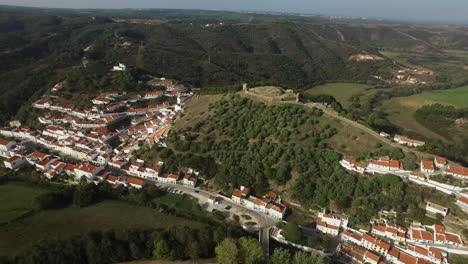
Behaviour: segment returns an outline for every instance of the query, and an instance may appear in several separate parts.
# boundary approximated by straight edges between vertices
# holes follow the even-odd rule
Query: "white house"
[[[120,63],[116,66],[113,66],[112,72],[113,71],[126,71],[127,69],[127,68],[124,64]]]
[[[77,180],[81,179],[82,176],[84,176],[90,180],[94,179],[97,174],[102,170],[105,168],[102,166],[98,166],[100,167],[91,164],[85,163],[81,163],[76,166],[75,165],[74,171],[75,177]]]
[[[10,151],[15,144],[15,142],[13,141],[9,141],[4,139],[0,139],[0,151]]]
[[[98,97],[92,100],[93,104],[100,105],[106,105],[110,103],[111,102],[110,100],[103,97]]]
[[[323,233],[328,234],[333,236],[337,236],[339,233],[339,226],[331,225],[319,220],[318,222],[317,220],[317,227],[316,225],[317,230]]]
[[[41,109],[46,109],[50,108],[50,106],[49,102],[48,102],[44,100],[39,100],[34,103],[33,102],[33,107]]]
[[[163,91],[152,91],[154,92],[149,92],[144,95],[143,99],[152,99],[156,98],[161,97],[165,94],[164,93]]]
[[[452,165],[448,165],[448,166],[444,173],[448,175],[451,175],[458,178],[464,179],[468,179],[468,168],[454,166]]]
[[[421,160],[420,164],[420,168],[421,172],[426,173],[434,173],[435,171],[434,163],[431,161],[425,160]]]
[[[145,183],[143,180],[132,177],[129,177],[128,182],[129,185],[135,188],[139,189],[143,188],[143,187]]]
[[[416,172],[412,172],[409,174],[409,178],[412,179],[416,180],[425,181],[427,180],[426,175],[424,173]]]
[[[345,241],[347,241],[357,245],[360,245],[361,243],[362,237],[360,234],[356,234],[347,229],[348,230],[344,230],[341,234],[341,238]]]
[[[267,205],[268,213],[271,216],[278,219],[283,219],[285,213],[287,208],[286,206],[281,204],[275,203],[271,203]]]
[[[363,165],[355,161],[356,160],[346,159],[345,158],[340,161],[340,165],[346,169],[348,170],[355,171],[359,173],[364,173],[366,167]]]
[[[371,170],[376,169],[376,170],[391,171],[396,171],[400,170],[400,162],[397,160],[373,160],[368,164],[367,168]]]
[[[437,168],[441,168],[445,166],[447,164],[447,160],[441,157],[435,157],[434,160],[435,165]]]
[[[431,247],[421,247],[413,245],[408,245],[408,247],[406,251],[405,252],[412,256],[419,258],[421,258],[431,262],[435,264],[439,264],[443,263],[444,258],[443,257],[442,252],[435,248]]]
[[[364,263],[374,264],[378,264],[380,259],[380,256],[377,254],[373,253],[370,251],[366,251],[363,258]]]
[[[443,244],[455,246],[463,246],[463,242],[460,236],[460,235],[452,233],[446,231],[445,227],[442,225],[434,225],[431,227],[434,231],[435,236],[434,243],[439,244]]]
[[[449,208],[444,207],[429,201],[428,201],[426,205],[426,211],[436,214],[438,213],[444,216],[445,216],[448,214]]]
[[[422,146],[426,143],[425,142],[411,139],[407,137],[400,135],[395,135],[393,140],[400,144],[405,145],[411,146],[413,147]]]
[[[380,132],[380,134],[379,135],[383,137],[388,137],[391,135],[389,134],[384,132]]]
[[[318,216],[322,222],[324,222],[329,225],[341,227],[343,228],[347,228],[349,219],[347,216],[343,216],[331,214],[327,214],[323,212],[320,212],[319,211]]]
[[[147,178],[154,179],[156,180],[161,172],[162,172],[162,168],[163,164],[162,162],[158,162],[160,163],[156,166],[146,167],[144,171],[141,173],[141,177]]]
[[[197,183],[198,179],[198,177],[194,175],[189,174],[185,174],[183,180],[183,184],[186,185],[193,187],[195,187]]]
[[[464,196],[461,196],[457,199],[456,203],[468,209],[468,198]]]
[[[401,226],[393,226],[385,224],[380,224],[374,223],[372,227],[371,233],[380,236],[392,239],[392,240],[405,241],[406,239],[406,235],[407,229]]]
[[[26,159],[22,157],[18,156],[14,156],[9,158],[5,160],[4,161],[4,165],[5,167],[13,170],[20,167],[26,163]]]
[[[409,236],[410,240],[420,243],[432,243],[434,240],[432,233],[431,233],[427,231],[422,227],[416,227],[416,228],[412,225],[411,230],[410,228]]]
[[[380,253],[378,254],[386,255],[390,249],[391,245],[386,242],[376,238],[368,234],[364,234],[362,237],[361,244],[364,248],[374,251]]]
[[[179,178],[179,175],[177,174],[171,174],[167,175],[166,181],[167,183],[176,184]]]
[[[11,156],[12,154],[13,147],[14,147],[16,143],[14,141],[10,141],[3,139],[0,138],[0,156],[7,158]]]

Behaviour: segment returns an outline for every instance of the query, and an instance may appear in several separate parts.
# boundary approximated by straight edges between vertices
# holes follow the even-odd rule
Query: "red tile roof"
[[[130,177],[128,181],[131,184],[135,185],[142,186],[144,185],[144,181],[136,178]]]
[[[318,220],[317,223],[317,225],[325,227],[330,229],[337,230],[340,228],[337,226],[327,224],[327,223],[320,220]]]
[[[233,192],[233,194],[232,195],[239,198],[242,196],[242,192],[238,189],[234,189]]]
[[[14,156],[12,157],[11,157],[5,160],[5,162],[10,163],[14,162],[22,158],[18,156]]]
[[[75,168],[75,170],[78,170],[83,171],[87,173],[94,173],[97,169],[98,168],[94,165],[85,163],[80,163],[82,164],[78,164]]]
[[[451,173],[464,176],[468,176],[468,168],[459,167],[455,166],[449,165],[447,169],[446,168],[446,173]]]
[[[345,158],[344,160],[356,167],[365,168],[365,166],[363,164],[359,163],[358,162],[354,160],[348,159]]]
[[[344,230],[342,233],[343,235],[354,238],[355,239],[360,241],[363,238],[360,235],[353,233],[348,230]]]
[[[362,239],[366,240],[375,245],[387,251],[390,249],[390,245],[387,243],[368,234],[364,234],[362,238]]]
[[[446,241],[448,241],[453,243],[462,245],[463,243],[458,235],[455,235],[450,233],[446,233],[445,235],[446,239]]]
[[[169,174],[167,177],[167,178],[176,179],[176,180],[180,177],[176,174]]]
[[[389,161],[381,160],[374,160],[370,162],[372,164],[386,167],[395,168],[399,168],[400,166],[400,162],[396,160],[387,160]]]
[[[426,160],[422,160],[421,163],[422,169],[428,170],[432,170],[436,169],[434,167],[434,163],[431,161]]]
[[[435,162],[439,164],[446,164],[446,162],[447,162],[445,158],[439,157],[435,157]]]
[[[10,143],[10,141],[3,139],[0,138],[0,145],[4,145],[5,146]]]
[[[380,258],[380,256],[369,251],[366,251],[365,255],[364,256],[376,262],[378,262]]]
[[[459,201],[463,203],[468,204],[468,198],[463,196],[461,196],[458,198],[458,202]]]

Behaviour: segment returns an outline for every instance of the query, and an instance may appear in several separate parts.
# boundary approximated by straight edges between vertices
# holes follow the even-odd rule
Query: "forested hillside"
[[[194,15],[182,20],[177,16],[171,17],[163,16],[159,23],[148,24],[123,22],[117,18],[122,15],[117,12],[107,17],[62,10],[48,10],[48,12],[35,12],[28,9],[2,9],[0,13],[0,78],[2,79],[0,108],[2,124],[15,115],[21,105],[36,99],[55,83],[63,79],[67,73],[81,66],[81,59],[87,46],[94,45],[89,55],[90,67],[97,64],[99,69],[105,69],[120,61],[136,67],[142,72],[177,79],[202,87],[224,86],[244,82],[255,84],[273,84],[296,89],[307,88],[326,81],[337,80],[370,81],[372,75],[384,75],[391,63],[387,60],[376,62],[357,62],[349,59],[352,55],[365,52],[366,47],[356,47],[347,43],[325,38],[316,34],[311,20],[306,23],[292,22],[282,22],[273,19],[244,24],[242,19],[212,17],[208,20],[218,22],[206,27],[207,19]],[[133,46],[126,50],[121,50],[120,43],[124,40],[132,41]],[[375,52],[371,48],[367,52]],[[323,31],[334,30],[330,28]]]

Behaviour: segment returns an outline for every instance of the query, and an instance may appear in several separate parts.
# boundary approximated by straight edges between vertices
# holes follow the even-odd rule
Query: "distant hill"
[[[4,7],[0,10],[0,76],[2,82],[0,89],[0,123],[3,123],[16,114],[20,106],[37,98],[52,85],[66,77],[68,73],[79,69],[86,46],[94,45],[89,55],[90,69],[100,69],[94,73],[89,72],[82,84],[91,87],[80,87],[84,89],[99,89],[100,74],[111,65],[121,61],[138,69],[139,74],[149,74],[174,78],[203,88],[233,85],[247,82],[253,85],[273,85],[300,90],[331,81],[348,81],[366,83],[376,83],[374,76],[391,77],[394,68],[393,61],[380,54],[380,50],[392,49],[439,52],[444,48],[463,48],[468,42],[467,34],[462,27],[395,24],[358,23],[327,20],[319,17],[303,17],[287,15],[254,14],[189,10],[77,10]],[[356,60],[356,55],[373,55],[380,60]],[[131,47],[122,50],[120,43],[125,40],[133,42]]]

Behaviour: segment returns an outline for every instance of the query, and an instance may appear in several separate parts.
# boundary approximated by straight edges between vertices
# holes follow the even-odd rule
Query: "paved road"
[[[247,208],[238,204],[222,198],[219,200],[219,204],[212,204],[209,200],[209,196],[217,196],[217,195],[200,189],[187,186],[183,185],[164,183],[159,182],[150,180],[146,180],[146,181],[161,187],[173,188],[184,193],[194,197],[198,199],[202,207],[207,210],[210,211],[214,209],[218,210],[228,217],[232,217],[236,213],[241,219],[241,223],[252,221],[257,223],[257,226],[253,226],[252,229],[257,231],[261,228],[270,227],[275,225],[277,221],[264,214],[258,212]],[[248,215],[253,218],[249,220],[243,219],[242,215]],[[230,209],[226,209],[229,205]]]
[[[270,238],[270,233],[271,227],[266,227],[259,230],[259,240],[262,246],[265,250],[267,256],[268,258],[270,254],[269,250],[270,242],[269,244]]]

